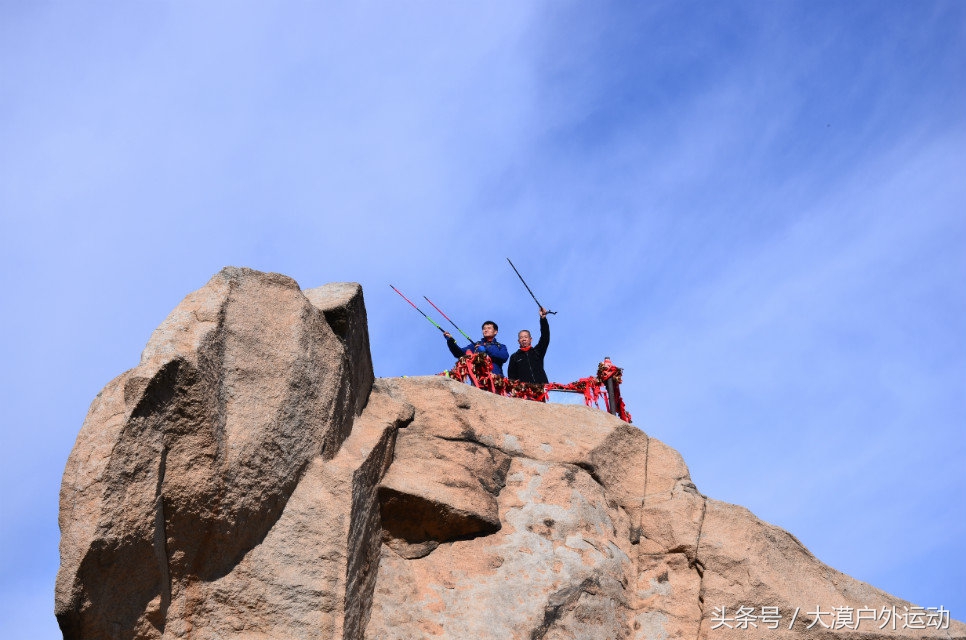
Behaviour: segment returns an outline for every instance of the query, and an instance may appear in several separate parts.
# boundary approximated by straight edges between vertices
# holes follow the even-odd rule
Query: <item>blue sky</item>
[[[330,281],[355,280],[364,286],[377,376],[437,373],[452,363],[438,333],[388,289],[391,282],[415,300],[426,294],[469,332],[492,317],[509,345],[517,328],[536,328],[536,308],[504,260],[511,256],[544,304],[557,311],[547,366],[551,379],[566,382],[591,373],[605,354],[625,369],[624,394],[637,426],[682,451],[700,490],[788,529],[827,564],[923,606],[943,606],[966,619],[966,328],[966,9],[962,2],[616,2],[448,3],[160,2],[131,3],[0,3],[0,222],[5,366],[0,371],[0,636],[60,638],[51,610],[58,558],[57,497],[62,470],[91,400],[109,379],[134,365],[151,332],[182,298],[227,264],[287,273],[307,289]]]

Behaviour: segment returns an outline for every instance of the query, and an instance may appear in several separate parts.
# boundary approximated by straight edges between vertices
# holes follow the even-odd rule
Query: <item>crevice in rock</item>
[[[641,503],[641,509],[643,510],[646,500],[649,478],[649,472],[650,442],[651,438],[645,434],[645,458],[644,481],[643,493]],[[638,523],[638,527],[641,528],[641,523]]]
[[[400,416],[395,419],[391,430],[385,437],[385,449],[379,457],[373,457],[353,473],[353,499],[350,514],[349,547],[353,551],[353,540],[356,541],[354,552],[350,553],[346,568],[345,617],[343,627],[343,639],[348,640],[361,640],[370,617],[373,597],[378,574],[383,527],[378,499],[378,484],[387,472],[393,458],[398,429],[409,424],[414,417],[411,412],[408,416]]]
[[[644,434],[644,491],[641,495],[641,507],[638,511],[637,516],[637,522],[631,530],[631,542],[634,544],[640,544],[641,540],[641,534],[644,530],[644,503],[647,502],[647,485],[650,478],[651,454],[651,437],[642,431]]]
[[[163,446],[161,453],[156,489],[154,547],[161,579],[161,598],[160,607],[155,620],[150,620],[153,616],[149,615],[149,620],[163,634],[168,610],[171,603],[171,585],[164,507],[162,488],[165,475],[168,451],[167,447]]]
[[[636,515],[637,521],[631,522],[629,531],[631,544],[639,545],[643,531],[643,515],[647,494],[649,479],[649,467],[650,445],[651,438],[644,432],[645,442],[644,471],[644,485],[642,491],[640,506]]]
[[[694,549],[694,557],[689,559],[689,567],[693,569],[698,573],[699,579],[698,602],[698,607],[700,614],[697,621],[697,628],[695,638],[700,640],[701,627],[704,616],[704,576],[706,568],[704,562],[699,559],[699,550],[707,508],[707,498],[702,496],[702,509],[700,521]]]
[[[474,437],[466,436],[455,436],[435,435],[432,436],[448,442],[460,442],[479,445],[484,447],[491,448],[490,446],[480,441]]]
[[[408,545],[420,545],[433,542],[439,543],[457,540],[467,540],[492,534],[500,530],[501,524],[498,517],[494,519],[487,519],[475,514],[460,510],[443,503],[426,500],[414,495],[400,492],[388,487],[381,486],[378,491],[382,526],[387,544],[392,540],[402,540]]]

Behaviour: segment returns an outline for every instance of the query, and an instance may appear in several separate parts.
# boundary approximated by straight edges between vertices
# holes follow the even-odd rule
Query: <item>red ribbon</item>
[[[612,378],[619,385],[622,380],[622,370],[608,361],[600,363],[596,376],[583,378],[570,383],[559,383],[551,382],[547,384],[529,383],[497,376],[492,373],[492,362],[489,356],[484,353],[476,353],[459,358],[452,369],[439,374],[470,382],[478,388],[484,389],[498,395],[541,402],[548,402],[550,390],[577,391],[583,394],[586,405],[600,408],[599,401],[603,398],[605,407],[609,406],[609,397],[606,390],[606,381]],[[631,424],[631,415],[627,412],[622,398],[619,398],[618,417],[626,422]]]

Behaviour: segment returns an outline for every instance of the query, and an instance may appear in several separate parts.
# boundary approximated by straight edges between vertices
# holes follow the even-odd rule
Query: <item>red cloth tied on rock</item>
[[[584,396],[586,406],[599,406],[599,400],[604,399],[605,409],[610,406],[610,399],[606,389],[606,381],[612,378],[618,386],[622,380],[622,370],[607,360],[599,365],[597,375],[583,378],[570,383],[559,383],[551,382],[545,385],[509,379],[492,374],[492,362],[489,356],[484,353],[476,353],[459,358],[452,369],[439,374],[469,382],[477,387],[502,396],[545,402],[549,400],[549,391],[557,390],[581,392]],[[631,423],[631,415],[627,412],[622,398],[617,392],[618,417],[626,422]]]

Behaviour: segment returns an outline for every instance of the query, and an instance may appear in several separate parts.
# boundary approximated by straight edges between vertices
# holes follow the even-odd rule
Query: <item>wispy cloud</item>
[[[89,400],[110,377],[133,365],[151,330],[178,301],[226,263],[287,272],[308,288],[332,280],[360,280],[366,288],[374,361],[380,376],[437,372],[450,364],[438,332],[394,296],[390,281],[415,298],[428,294],[472,333],[486,317],[498,320],[507,343],[518,328],[535,326],[536,307],[504,261],[510,255],[554,316],[550,376],[564,382],[590,373],[604,354],[626,367],[628,404],[642,428],[681,449],[700,488],[713,497],[739,502],[794,532],[830,564],[929,606],[965,609],[952,575],[921,568],[937,561],[962,573],[965,476],[962,470],[966,355],[963,152],[966,147],[966,22],[961,2],[739,5],[650,1],[647,5],[498,3],[480,7],[206,3],[202,5],[4,6],[0,23],[0,235],[5,241],[0,272],[10,310],[0,321],[11,340],[0,376],[5,414],[0,471],[4,500],[3,553],[3,593],[21,589],[16,576],[34,572],[53,584],[57,484]],[[48,608],[38,613],[38,636],[56,637]]]

